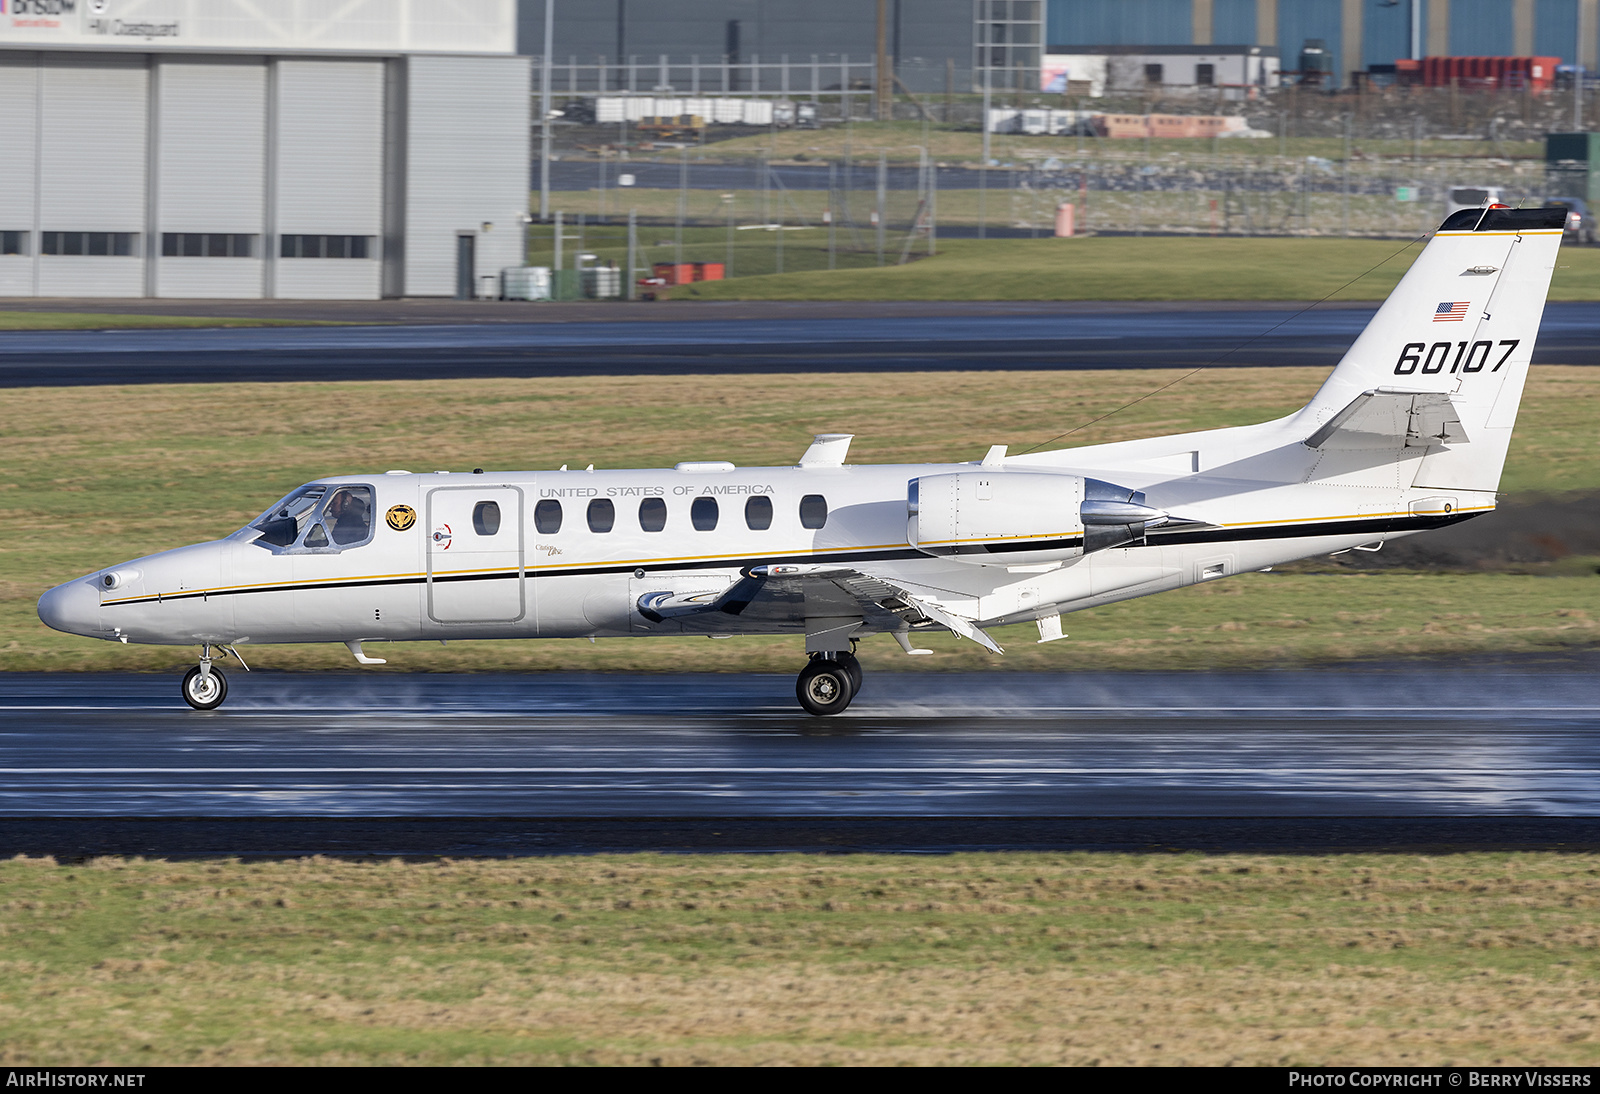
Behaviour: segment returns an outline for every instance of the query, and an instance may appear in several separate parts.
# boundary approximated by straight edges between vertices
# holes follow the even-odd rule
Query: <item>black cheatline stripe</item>
[[[1423,516],[1405,516],[1250,528],[1197,530],[1188,532],[1177,530],[1166,532],[1159,528],[1150,531],[1146,537],[1164,544],[1180,544],[1275,539],[1310,538],[1332,535],[1362,534],[1411,530],[1428,530],[1447,526],[1484,514],[1471,512],[1439,517]]]
[[[1440,516],[1408,516],[1232,529],[1224,528],[1185,532],[1153,529],[1146,538],[1161,544],[1186,544],[1300,538],[1441,528],[1482,515],[1481,511]],[[753,558],[697,561],[651,567],[673,571],[715,569],[763,564],[876,561],[935,557],[925,552],[907,548],[817,555],[763,556]],[[210,590],[148,596],[105,605],[106,609],[129,605],[200,598],[319,589],[347,589],[426,583],[424,576],[264,586],[220,591]],[[631,573],[641,566],[616,564],[530,572],[528,576],[534,579],[562,576],[589,576]],[[1054,549],[1054,545],[1078,546],[1082,537],[1045,544],[998,545],[982,549],[995,554]],[[515,578],[519,571],[509,570],[482,574],[445,575],[433,578],[435,584]]]
[[[144,596],[103,605],[108,608],[140,604],[200,598],[321,589],[349,589],[427,583],[425,576],[373,579],[334,580],[322,582],[284,584],[223,590],[206,590]],[[741,559],[708,560],[680,563],[651,565],[651,569],[689,570],[722,569],[732,566],[743,568],[755,564],[866,561],[929,557],[908,547],[893,550],[842,552],[824,555],[798,554],[783,556],[766,555]],[[635,563],[565,568],[558,570],[525,571],[530,579],[560,576],[587,576],[611,574],[630,574],[642,567]],[[504,579],[518,577],[517,569],[484,573],[434,576],[433,584]]]

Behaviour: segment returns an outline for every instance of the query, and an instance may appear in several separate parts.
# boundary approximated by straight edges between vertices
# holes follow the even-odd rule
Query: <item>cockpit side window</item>
[[[299,488],[256,520],[249,526],[262,532],[255,542],[277,547],[291,547],[298,541],[328,489],[325,484],[313,484]]]
[[[373,489],[365,485],[310,484],[295,491],[248,526],[260,532],[253,542],[264,547],[292,550],[335,551],[364,544],[372,538]]]
[[[351,546],[364,542],[370,537],[372,528],[371,488],[364,486],[343,486],[337,488],[325,504],[324,511],[333,543],[339,546]]]

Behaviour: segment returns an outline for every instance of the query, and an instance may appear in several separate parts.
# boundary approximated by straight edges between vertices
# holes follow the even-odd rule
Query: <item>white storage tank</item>
[[[582,270],[583,293],[587,297],[593,299],[616,299],[622,295],[621,269],[613,267],[595,267]]]
[[[551,299],[551,270],[547,267],[520,266],[502,269],[501,297],[506,300],[547,301]]]

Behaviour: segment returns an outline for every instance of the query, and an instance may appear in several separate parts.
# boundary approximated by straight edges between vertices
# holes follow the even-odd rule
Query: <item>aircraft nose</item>
[[[86,636],[97,636],[101,632],[100,599],[97,590],[82,579],[60,585],[44,593],[39,600],[37,609],[40,619],[48,626],[59,631]]]

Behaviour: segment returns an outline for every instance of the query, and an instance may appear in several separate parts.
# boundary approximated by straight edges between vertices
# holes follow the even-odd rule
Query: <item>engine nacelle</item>
[[[1168,514],[1146,506],[1143,493],[1099,480],[1064,474],[978,470],[922,477],[908,483],[908,543],[921,552],[967,563],[1001,566],[1067,561],[1095,551],[1141,543],[1147,528],[1164,522]]]

